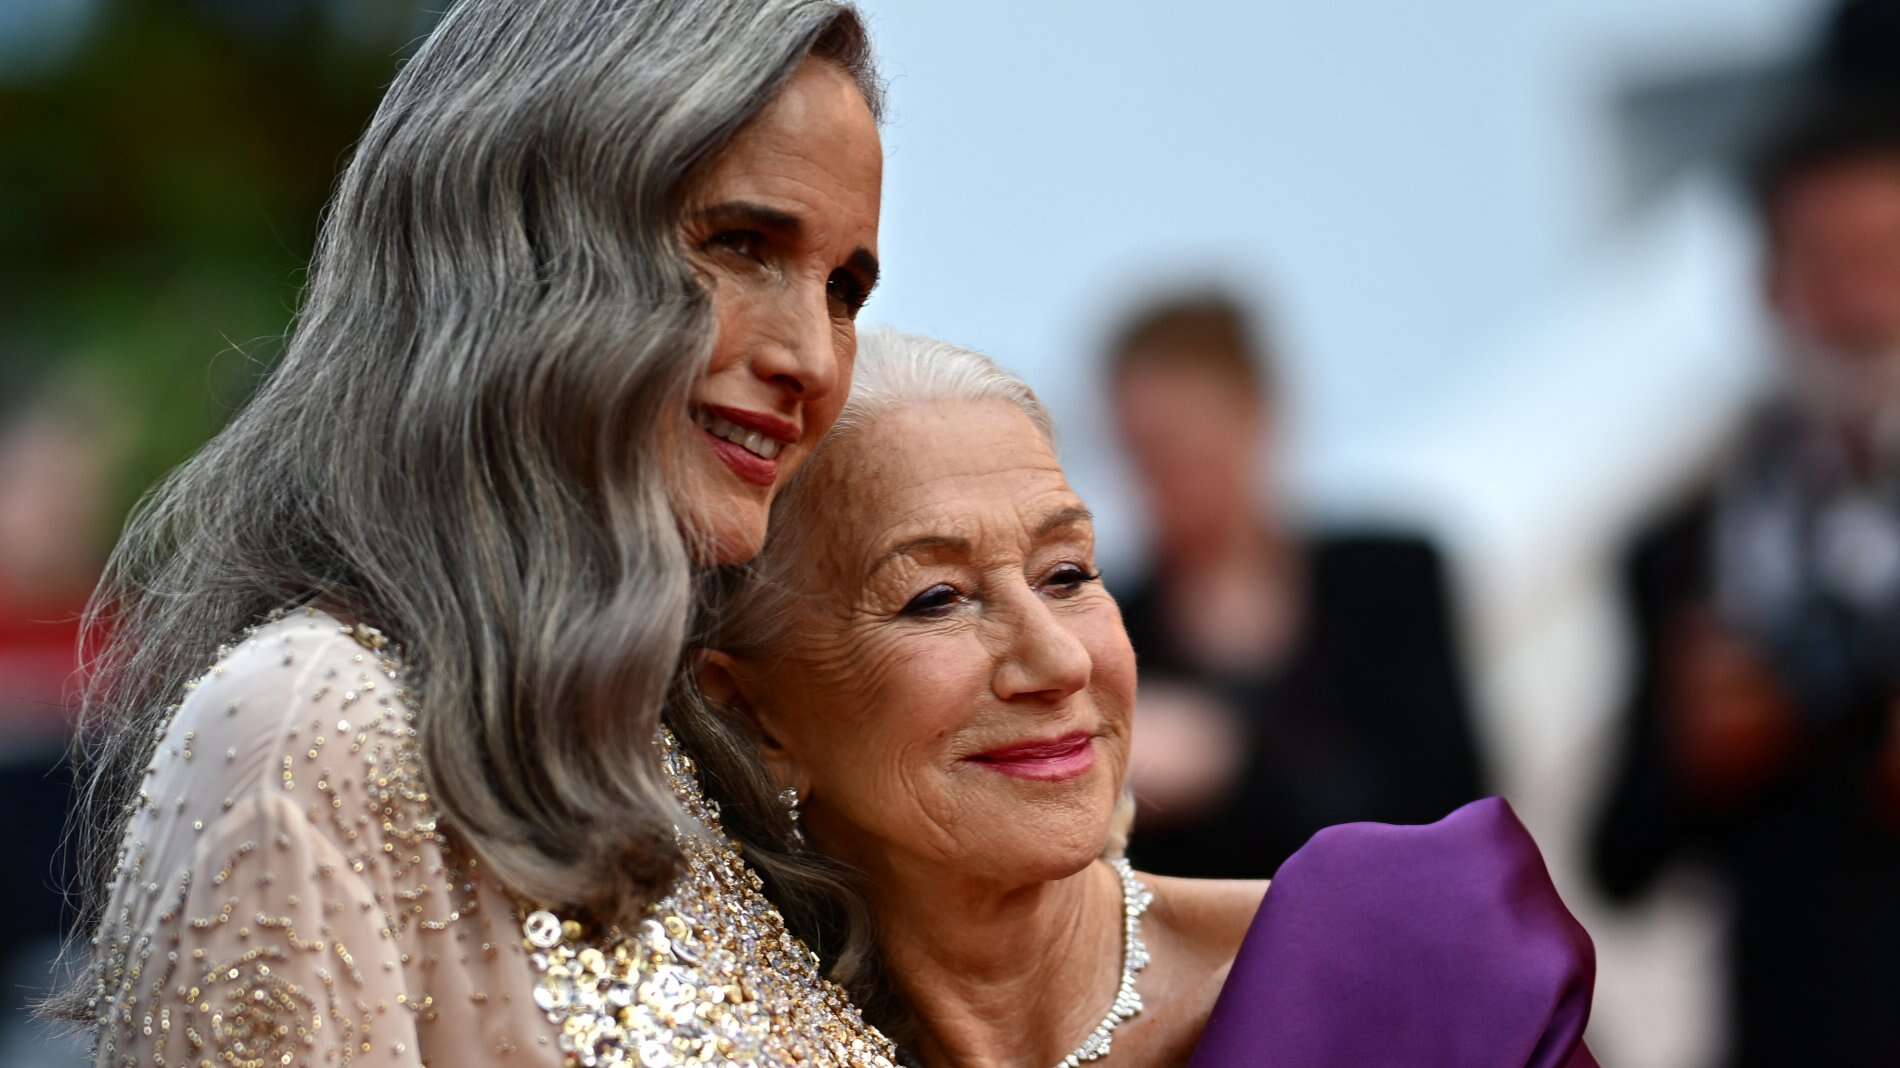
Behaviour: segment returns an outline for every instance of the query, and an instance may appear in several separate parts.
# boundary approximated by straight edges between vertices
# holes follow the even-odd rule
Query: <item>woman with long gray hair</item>
[[[58,1008],[96,1029],[99,1065],[582,1064],[886,1065],[890,1054],[772,909],[658,714],[686,637],[697,568],[745,561],[759,550],[772,498],[834,420],[852,374],[856,314],[874,285],[881,179],[879,96],[864,28],[852,7],[827,0],[464,0],[449,11],[388,90],[331,202],[303,307],[282,361],[231,425],[154,493],[126,532],[91,612],[94,681],[86,703],[89,979]]]

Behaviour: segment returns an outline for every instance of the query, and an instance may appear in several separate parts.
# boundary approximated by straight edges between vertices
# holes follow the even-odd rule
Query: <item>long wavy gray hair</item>
[[[833,428],[774,502],[766,544],[759,558],[747,566],[721,569],[703,603],[691,645],[755,660],[771,656],[798,622],[800,601],[816,592],[799,586],[798,565],[824,530],[823,498],[814,488],[827,484],[826,470],[853,461],[853,440],[881,416],[910,405],[995,399],[1018,407],[1054,449],[1057,439],[1051,415],[1025,382],[984,355],[945,342],[885,330],[861,335],[850,394]],[[872,1022],[902,1045],[914,1040],[913,1019],[883,968],[875,940],[875,929],[857,873],[796,841],[788,811],[777,800],[779,789],[760,759],[756,730],[743,712],[718,705],[700,692],[693,670],[680,671],[667,710],[668,721],[700,763],[709,791],[721,800],[726,829],[742,843],[792,929],[821,954],[832,978],[844,986]],[[1133,795],[1124,794],[1112,820],[1103,856],[1120,856],[1124,850],[1134,814]]]
[[[812,55],[840,64],[882,114],[865,28],[852,6],[830,0],[463,0],[445,15],[387,91],[329,205],[305,298],[281,363],[227,428],[148,496],[123,536],[88,615],[91,685],[82,710],[84,931],[90,933],[111,877],[125,812],[170,706],[224,644],[277,608],[313,602],[383,629],[406,653],[426,775],[445,824],[501,884],[526,897],[627,919],[676,877],[678,809],[650,745],[688,629],[694,586],[691,553],[661,483],[663,450],[686,423],[689,393],[711,354],[711,305],[679,246],[678,219],[690,181]]]

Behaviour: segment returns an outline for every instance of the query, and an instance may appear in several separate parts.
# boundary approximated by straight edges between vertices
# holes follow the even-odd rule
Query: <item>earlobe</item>
[[[809,794],[809,781],[799,770],[797,762],[784,742],[768,707],[749,698],[743,666],[735,657],[721,650],[702,650],[696,654],[694,667],[698,689],[707,701],[745,724],[757,742],[759,755],[773,779],[782,786],[798,790],[801,796]]]

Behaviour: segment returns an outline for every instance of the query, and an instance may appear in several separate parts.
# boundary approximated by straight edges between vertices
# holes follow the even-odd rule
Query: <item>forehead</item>
[[[1056,511],[1079,505],[1049,444],[1026,414],[1004,400],[940,402],[908,405],[882,415],[841,443],[838,452],[827,457],[815,513],[825,526],[832,555],[852,559],[877,552],[888,542],[907,535],[950,534],[974,539],[1002,528],[1017,531]]]
[[[1872,213],[1886,215],[1900,213],[1900,157],[1889,158],[1884,156],[1839,161],[1813,170],[1789,182],[1779,200],[1779,214],[1785,223],[1822,223],[1839,216]]]
[[[836,63],[814,57],[806,60],[774,99],[738,133],[714,161],[694,192],[697,201],[744,195],[771,207],[790,210],[813,206],[847,212],[853,225],[874,224],[880,201],[883,160],[880,136],[870,107],[851,75]]]
[[[1227,406],[1246,406],[1257,399],[1255,387],[1237,374],[1191,358],[1172,361],[1146,360],[1131,364],[1117,372],[1112,382],[1115,399],[1123,403],[1138,403],[1156,398],[1168,401],[1189,400],[1199,402],[1213,400]]]

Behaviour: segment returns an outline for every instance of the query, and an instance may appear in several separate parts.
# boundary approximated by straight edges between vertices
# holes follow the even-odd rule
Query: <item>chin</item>
[[[713,505],[713,514],[701,513],[687,516],[688,529],[692,532],[690,544],[695,564],[701,567],[733,566],[748,563],[759,555],[766,539],[767,509],[755,501],[729,499]]]
[[[695,561],[702,567],[722,567],[746,564],[756,558],[763,549],[765,534],[762,523],[758,528],[726,529],[715,527],[699,545],[696,554],[705,557]]]
[[[1023,821],[1013,831],[1008,840],[995,842],[985,852],[982,863],[986,870],[1013,873],[1016,879],[1025,884],[1064,879],[1086,868],[1102,855],[1108,843],[1108,820],[1088,820],[1085,825],[1038,820]]]
[[[758,556],[765,542],[775,489],[740,485],[731,473],[708,454],[693,465],[669,474],[665,482],[668,496],[696,567],[706,568],[746,564]]]
[[[1018,865],[1010,865],[1008,870],[1021,871],[1023,883],[1052,882],[1067,878],[1087,868],[1100,858],[1106,846],[1106,835],[1094,837],[1082,844],[1058,844],[1047,841],[1027,843],[1027,853]],[[1001,870],[1009,862],[1000,858],[995,866]]]

